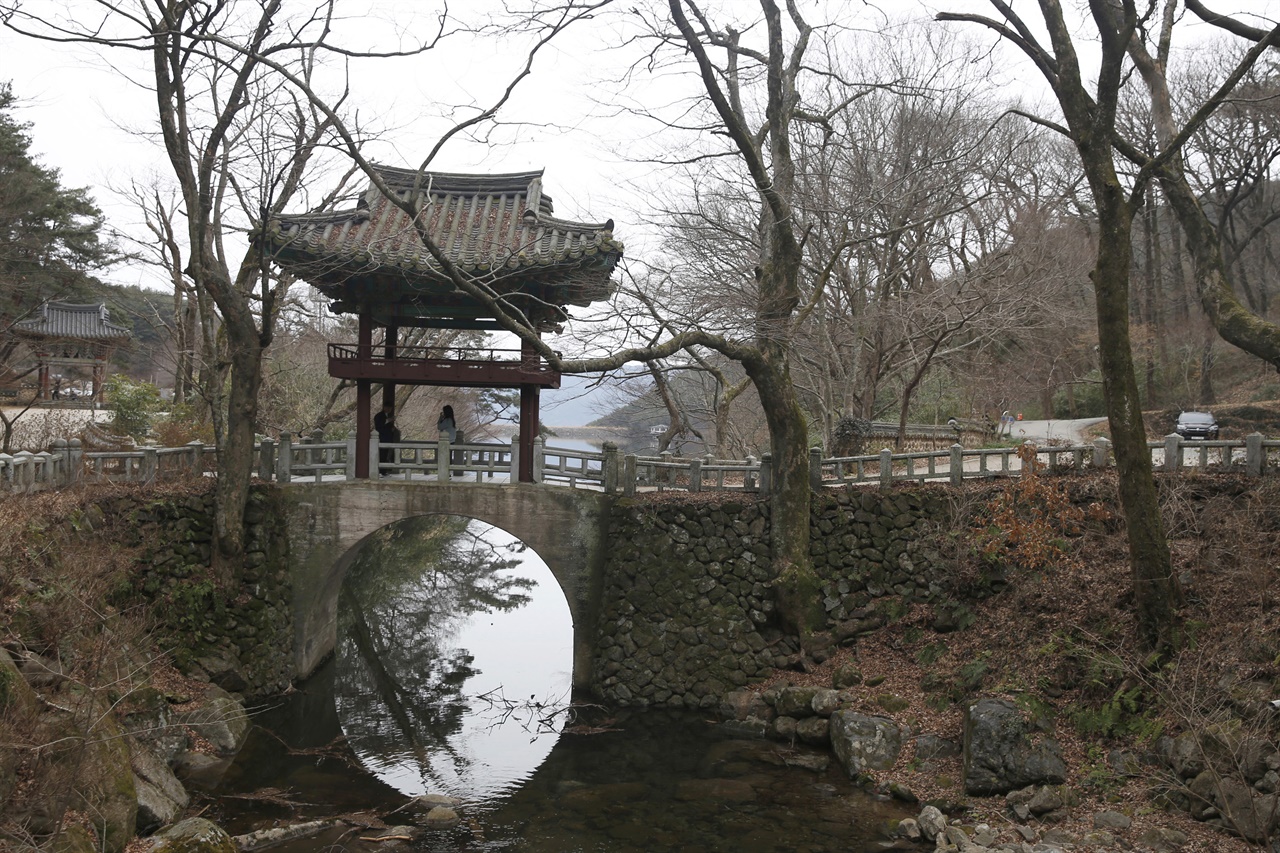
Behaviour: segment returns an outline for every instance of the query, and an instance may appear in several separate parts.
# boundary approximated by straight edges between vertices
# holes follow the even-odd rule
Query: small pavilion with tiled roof
[[[520,389],[520,480],[532,481],[532,447],[538,431],[538,397],[540,388],[559,388],[560,375],[525,344],[518,350],[449,351],[438,347],[401,347],[396,343],[401,328],[501,329],[491,310],[459,288],[431,254],[408,216],[371,185],[352,209],[276,217],[262,230],[263,241],[274,260],[290,273],[310,283],[331,300],[330,310],[358,316],[358,341],[329,344],[329,374],[357,382],[356,477],[368,477],[373,381],[382,383],[382,403],[394,405],[396,384]],[[489,175],[438,173],[377,166],[380,177],[403,198],[426,196],[422,216],[424,231],[459,273],[482,285],[526,316],[540,334],[560,331],[570,306],[585,307],[613,293],[612,273],[624,249],[613,237],[613,222],[587,224],[554,218],[551,197],[542,190],[542,171]],[[373,328],[384,328],[384,345],[374,351]]]
[[[112,323],[105,303],[79,304],[46,301],[39,306],[32,315],[15,323],[12,329],[14,336],[23,341],[36,357],[38,374],[38,399],[49,402],[53,395],[52,368],[73,367],[88,366],[91,370],[94,401],[101,402],[106,366],[114,349],[129,342],[131,335],[129,328]]]

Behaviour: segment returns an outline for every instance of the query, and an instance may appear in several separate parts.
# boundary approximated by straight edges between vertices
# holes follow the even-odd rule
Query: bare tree
[[[1280,368],[1280,325],[1266,321],[1241,303],[1235,291],[1230,263],[1224,255],[1221,235],[1187,178],[1185,146],[1240,88],[1260,57],[1269,49],[1280,44],[1280,25],[1267,31],[1247,24],[1243,19],[1214,13],[1198,0],[1186,0],[1185,7],[1205,21],[1252,43],[1230,68],[1224,68],[1213,91],[1207,93],[1181,122],[1175,120],[1168,78],[1173,29],[1178,18],[1178,0],[1165,0],[1153,30],[1134,28],[1126,47],[1149,93],[1158,151],[1150,153],[1128,140],[1119,140],[1118,148],[1147,174],[1157,178],[1183,231],[1202,307],[1222,339]]]
[[[257,240],[249,239],[262,222],[292,206],[323,207],[329,200],[309,198],[308,186],[334,183],[316,180],[317,170],[334,161],[324,153],[335,145],[357,155],[365,138],[364,127],[342,115],[347,96],[343,69],[361,59],[422,56],[459,28],[446,14],[431,20],[426,36],[395,50],[357,50],[341,44],[335,32],[337,0],[293,11],[281,0],[195,4],[180,0],[139,3],[100,5],[93,14],[33,12],[17,1],[0,4],[5,25],[23,35],[55,42],[86,43],[107,50],[138,53],[149,64],[148,85],[155,92],[158,127],[185,216],[184,257],[171,252],[166,259],[176,282],[210,304],[198,310],[205,343],[216,341],[211,375],[203,387],[210,398],[219,452],[217,534],[220,555],[231,558],[242,548],[242,519],[250,474],[264,354],[271,343],[290,282],[275,270]],[[459,122],[440,142],[493,120],[496,107]],[[526,63],[499,102],[500,107],[530,70]],[[330,197],[340,192],[346,181],[340,178]],[[564,27],[547,32],[543,45]]]
[[[653,30],[660,42],[691,54],[705,95],[707,110],[729,142],[723,153],[738,159],[759,200],[761,247],[754,273],[755,307],[751,339],[741,340],[694,329],[682,330],[658,343],[622,348],[605,357],[565,360],[540,339],[533,321],[485,280],[461,273],[424,230],[424,192],[396,193],[362,155],[350,133],[343,136],[349,153],[383,196],[414,221],[424,246],[458,288],[487,306],[504,329],[519,336],[555,368],[564,372],[596,372],[615,369],[631,361],[654,361],[696,345],[712,349],[742,364],[763,399],[770,430],[774,474],[771,512],[773,557],[779,612],[788,627],[807,635],[823,618],[809,552],[810,497],[808,463],[808,424],[790,376],[790,347],[801,295],[802,250],[793,210],[795,175],[790,132],[800,117],[797,77],[806,71],[804,60],[813,30],[792,4],[787,7],[790,36],[780,7],[772,0],[761,0],[766,36],[763,49],[744,47],[734,29],[715,29],[694,4],[669,0],[669,27]],[[595,10],[570,4],[544,11],[545,30],[540,47],[572,21]],[[753,78],[764,81],[760,112],[750,113],[742,94]],[[304,80],[277,67],[301,91],[311,92]],[[319,97],[310,96],[312,105],[323,104]],[[432,153],[419,168],[429,165]]]
[[[1089,0],[1089,12],[1101,40],[1101,56],[1092,93],[1059,0],[1039,0],[1040,16],[1048,33],[1049,47],[1045,47],[1027,23],[1003,0],[991,0],[996,17],[975,14],[939,13],[938,20],[976,23],[987,27],[1023,51],[1049,83],[1065,118],[1065,126],[1038,117],[1034,120],[1060,130],[1076,146],[1090,190],[1098,224],[1097,254],[1093,274],[1101,362],[1107,410],[1119,471],[1120,493],[1128,527],[1132,576],[1141,639],[1155,649],[1166,649],[1177,644],[1177,608],[1181,599],[1158,506],[1134,369],[1129,322],[1129,282],[1133,242],[1133,219],[1142,202],[1149,173],[1126,187],[1117,168],[1115,148],[1118,103],[1125,76],[1127,48],[1140,23],[1133,0],[1123,0],[1121,14],[1117,15],[1109,0]]]

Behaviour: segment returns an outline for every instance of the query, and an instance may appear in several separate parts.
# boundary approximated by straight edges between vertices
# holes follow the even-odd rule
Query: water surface
[[[501,531],[464,519],[431,517],[387,528],[376,534],[352,569],[342,597],[339,652],[288,700],[258,716],[254,733],[219,786],[210,815],[237,834],[284,822],[355,814],[394,823],[422,823],[426,808],[409,802],[420,794],[446,794],[460,799],[461,826],[425,833],[412,847],[421,851],[732,851],[738,853],[882,850],[885,827],[908,814],[908,809],[872,799],[852,785],[826,753],[765,741],[732,738],[706,714],[625,711],[569,704],[573,630],[562,592],[536,555]],[[288,853],[389,848],[359,841],[364,832],[344,829],[274,848]]]

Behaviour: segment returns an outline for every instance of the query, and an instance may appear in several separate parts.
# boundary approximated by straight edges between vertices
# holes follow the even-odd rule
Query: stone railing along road
[[[739,460],[677,457],[668,452],[655,456],[624,455],[609,441],[597,452],[545,446],[540,438],[535,442],[534,482],[629,495],[652,490],[769,492],[772,475],[771,454]],[[55,441],[48,452],[0,454],[0,493],[24,493],[84,482],[149,482],[166,477],[216,474],[216,448],[196,442],[180,447],[143,447],[131,450],[85,451],[78,439]],[[811,450],[811,482],[814,487],[935,481],[958,483],[966,479],[1017,476],[1021,470],[1020,447],[970,449],[955,443],[945,450],[896,453],[886,448],[873,455],[824,458],[818,448]],[[395,462],[379,464],[381,478],[396,481],[512,481],[519,465],[517,443],[408,442],[380,445],[375,437],[370,443],[370,459],[378,459],[380,450],[392,450]],[[278,440],[264,439],[257,448],[257,475],[262,481],[319,483],[352,480],[355,476],[355,440],[296,439],[286,432]],[[1188,441],[1174,434],[1149,444],[1156,470],[1169,472],[1185,468],[1238,469],[1256,477],[1280,468],[1280,441],[1254,433],[1240,440]],[[1100,437],[1089,444],[1035,447],[1037,459],[1047,467],[1105,468],[1112,464],[1110,442]]]

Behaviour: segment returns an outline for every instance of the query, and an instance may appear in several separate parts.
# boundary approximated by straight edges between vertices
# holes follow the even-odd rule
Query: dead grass
[[[892,717],[916,734],[934,734],[961,744],[964,701],[977,696],[1002,696],[1050,718],[1069,770],[1068,783],[1083,795],[1064,828],[1078,836],[1092,830],[1092,815],[1105,809],[1124,811],[1135,823],[1123,836],[1132,839],[1148,827],[1174,827],[1192,839],[1184,850],[1221,851],[1256,849],[1186,815],[1158,809],[1149,795],[1166,771],[1146,767],[1147,778],[1129,778],[1109,767],[1106,755],[1116,749],[1148,754],[1157,735],[1194,731],[1231,717],[1275,745],[1280,734],[1275,723],[1252,717],[1249,696],[1280,696],[1280,510],[1280,483],[1222,475],[1187,477],[1161,487],[1176,572],[1184,579],[1187,602],[1180,613],[1190,642],[1178,658],[1152,673],[1143,668],[1132,611],[1127,547],[1118,520],[1095,519],[1069,540],[1065,556],[1040,570],[1012,569],[1007,575],[1008,585],[991,596],[968,602],[974,618],[969,628],[944,635],[933,630],[933,608],[917,604],[900,620],[844,649],[810,673],[780,673],[772,682],[829,686],[836,668],[851,664],[861,670],[864,685],[854,689],[861,711]],[[904,748],[896,767],[880,776],[906,785],[924,800],[939,800],[968,807],[971,820],[1008,825],[1002,799],[964,796],[960,758],[919,762],[911,746]],[[1121,714],[1117,732],[1097,733],[1087,728],[1118,691],[1135,691],[1136,710]],[[1074,504],[1083,507],[1114,491],[1114,481],[1072,477],[1067,486]],[[970,489],[969,511],[986,503],[994,486]],[[887,714],[882,703],[886,696],[904,700],[906,709]],[[971,579],[982,572],[970,565]]]
[[[0,644],[40,678],[43,705],[72,711],[68,731],[51,735],[43,715],[8,713],[0,720],[0,743],[17,752],[16,786],[0,809],[0,835],[21,838],[27,827],[13,819],[48,808],[50,803],[73,803],[79,760],[65,750],[50,750],[50,738],[83,745],[79,732],[93,732],[96,716],[130,708],[130,698],[142,687],[155,686],[167,695],[196,695],[204,690],[176,673],[153,644],[150,618],[142,608],[129,606],[127,592],[137,560],[146,545],[129,519],[98,511],[100,506],[119,500],[181,498],[208,488],[208,483],[180,482],[156,488],[98,485],[0,500],[0,527],[8,534],[0,539]]]

